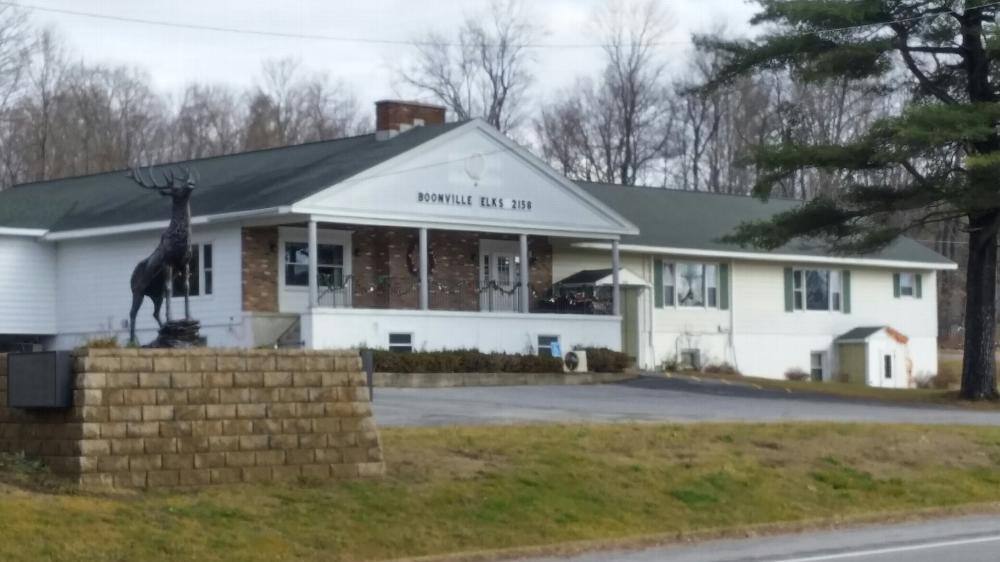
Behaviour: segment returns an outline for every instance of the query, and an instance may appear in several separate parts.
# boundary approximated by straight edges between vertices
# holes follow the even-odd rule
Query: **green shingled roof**
[[[463,121],[444,125],[417,127],[388,140],[377,141],[374,134],[203,159],[180,163],[197,169],[201,178],[191,200],[192,214],[198,216],[265,209],[292,204],[347,178],[383,162],[460,126]],[[20,185],[0,193],[0,227],[46,229],[54,232],[165,220],[169,217],[169,203],[156,195],[137,186],[121,171]]]
[[[646,246],[716,251],[734,251],[765,254],[770,252],[719,242],[720,238],[734,230],[741,222],[768,218],[779,212],[799,206],[799,201],[773,198],[765,203],[753,197],[644,187],[628,187],[599,183],[577,182],[583,189],[615,210],[638,227],[640,234],[622,237],[622,243]],[[901,238],[878,253],[855,257],[936,264],[951,264],[948,259],[911,239]],[[773,253],[815,256],[827,256],[830,252],[819,243],[792,242]]]
[[[374,134],[177,163],[196,168],[201,178],[190,203],[194,217],[288,206],[461,126],[463,121],[443,125],[418,127],[389,140],[377,141]],[[795,201],[774,199],[767,203],[748,197],[663,189],[578,182],[581,187],[637,226],[641,234],[623,237],[622,243],[656,247],[767,253],[717,241],[743,221],[766,218],[799,204]],[[0,227],[50,230],[54,232],[166,220],[169,204],[154,194],[139,188],[121,171],[27,184],[0,192]],[[902,238],[879,253],[863,257],[950,265],[949,260],[914,241]],[[821,245],[799,243],[780,249],[777,253],[824,256],[829,254]]]
[[[841,342],[853,342],[865,340],[870,336],[886,328],[885,326],[877,326],[873,327],[860,327],[854,328],[847,332],[837,337],[834,341]]]

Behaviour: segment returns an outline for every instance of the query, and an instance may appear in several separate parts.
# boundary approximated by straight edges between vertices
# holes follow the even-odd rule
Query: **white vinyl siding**
[[[112,334],[124,342],[127,337],[127,323],[131,293],[129,283],[134,267],[157,247],[160,237],[157,231],[59,242],[57,250],[57,292],[59,347],[70,348],[82,344],[90,337]],[[211,268],[207,271],[199,266],[200,281],[207,285],[206,272],[211,275],[212,294],[195,297],[191,300],[191,314],[202,323],[202,331],[211,346],[242,346],[242,258],[240,225],[233,225],[195,228],[192,243],[198,245],[211,244]],[[138,336],[143,343],[153,338],[156,326],[152,316],[152,303],[146,298],[137,318]],[[172,305],[175,318],[183,314],[182,293],[176,293]]]
[[[0,334],[47,335],[55,334],[57,327],[56,290],[56,249],[53,244],[40,242],[32,238],[16,236],[0,236]],[[86,299],[85,292],[77,290],[73,294]]]

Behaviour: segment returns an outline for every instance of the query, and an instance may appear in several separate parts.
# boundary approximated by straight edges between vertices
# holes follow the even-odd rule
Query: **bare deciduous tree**
[[[493,0],[489,13],[467,17],[456,38],[452,40],[433,30],[414,43],[415,51],[414,59],[408,68],[399,73],[403,81],[420,92],[431,95],[435,100],[445,105],[460,119],[480,117],[502,131],[508,132],[517,127],[523,118],[525,92],[533,80],[530,70],[533,59],[527,47],[541,35],[541,30],[532,23],[520,0]]]
[[[242,144],[241,123],[236,95],[225,86],[208,86],[192,84],[185,90],[173,124],[173,159],[184,160],[232,153],[238,151]]]
[[[248,110],[245,127],[245,149],[267,148],[317,140],[325,140],[359,132],[367,126],[367,119],[362,118],[356,99],[344,84],[332,82],[324,73],[305,77],[297,60],[287,58],[274,61],[264,61],[260,85],[248,97]]]
[[[672,95],[665,82],[665,65],[655,51],[670,23],[667,15],[655,0],[640,2],[613,2],[596,16],[606,60],[605,68],[597,81],[579,80],[573,88],[563,91],[554,104],[543,107],[535,128],[544,155],[559,155],[560,164],[570,176],[597,181],[632,185],[644,180],[662,160],[667,146],[674,133]]]

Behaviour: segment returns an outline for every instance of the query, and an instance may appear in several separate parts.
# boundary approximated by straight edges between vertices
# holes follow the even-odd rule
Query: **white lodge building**
[[[863,372],[852,375],[875,385],[904,387],[937,370],[936,272],[956,265],[913,241],[903,239],[876,255],[837,258],[803,244],[768,253],[722,244],[718,239],[744,220],[767,217],[797,203],[661,189],[573,183],[480,120],[444,124],[444,109],[401,102],[378,102],[376,134],[187,162],[202,177],[191,200],[193,219],[192,310],[211,346],[302,345],[309,348],[373,347],[406,350],[476,348],[483,351],[546,352],[553,347],[597,346],[625,350],[645,369],[671,363],[730,364],[747,374],[776,377],[797,369],[827,380],[841,373],[841,348]],[[33,346],[69,348],[108,334],[127,340],[131,269],[155,248],[170,211],[170,202],[136,186],[122,171],[18,186],[0,194],[0,350]],[[156,328],[147,299],[136,325],[141,341],[153,340]]]

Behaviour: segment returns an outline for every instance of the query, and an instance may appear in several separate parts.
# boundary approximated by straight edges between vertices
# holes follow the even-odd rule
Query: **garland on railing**
[[[449,284],[438,282],[432,282],[432,287],[439,293],[461,294],[465,290],[471,290],[480,294],[489,291],[494,291],[506,295],[513,295],[521,289],[523,285],[520,281],[507,287],[491,280],[484,285],[477,282],[459,281]],[[396,290],[398,294],[407,294],[419,286],[419,281],[401,280],[392,278],[388,276],[380,276],[373,282],[361,287],[361,292],[370,292],[387,289]],[[321,296],[332,293],[340,292],[352,288],[356,281],[354,275],[347,275],[340,284],[328,283],[324,286]]]
[[[449,283],[431,281],[431,298],[440,303],[450,302],[452,306],[464,306],[455,304],[456,300],[470,305],[469,297],[476,299],[475,307],[484,294],[488,294],[490,299],[516,297],[524,286],[520,281],[510,286],[505,286],[492,280],[488,282],[460,280]],[[336,295],[346,293],[350,295],[354,286],[358,283],[360,290],[355,295],[378,293],[398,297],[413,293],[419,286],[419,281],[395,278],[384,275],[378,277],[372,282],[361,285],[355,276],[349,275],[342,279],[340,283],[335,283],[333,277],[328,277],[319,298],[320,302],[329,295],[334,295],[334,306],[336,306]],[[528,283],[529,297],[539,312],[566,312],[586,314],[608,314],[612,305],[609,300],[588,296],[581,292],[557,295],[548,292],[546,298],[540,299],[532,286]]]
[[[522,282],[517,282],[508,289],[496,282],[492,280],[483,285],[478,282],[471,282],[459,280],[451,284],[446,284],[438,282],[432,282],[432,285],[438,294],[453,294],[458,295],[463,294],[466,290],[480,294],[482,294],[488,291],[498,292],[504,295],[511,296],[518,292],[522,286]]]
[[[399,280],[394,281],[390,276],[379,276],[374,282],[360,287],[362,293],[371,293],[388,289],[390,293],[395,296],[402,296],[411,293],[419,285],[419,281],[404,281],[400,284]],[[329,283],[324,287],[324,291],[320,295],[321,300],[326,295],[350,290],[354,287],[356,279],[354,275],[347,275],[339,285],[333,283]]]

